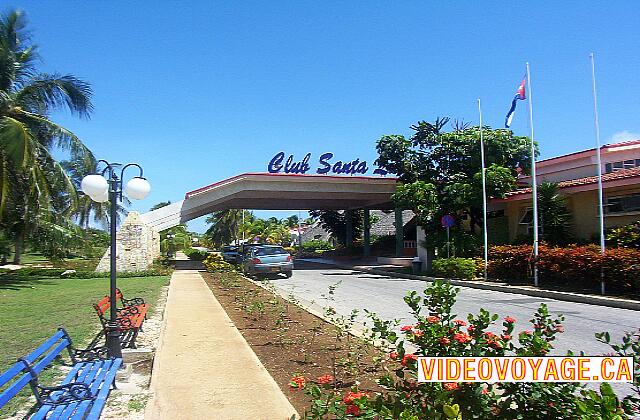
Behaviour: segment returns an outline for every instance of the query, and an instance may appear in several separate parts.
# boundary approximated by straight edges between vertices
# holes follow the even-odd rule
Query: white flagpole
[[[534,278],[534,286],[538,286],[539,282],[538,277],[539,236],[538,235],[538,200],[537,195],[536,162],[534,140],[534,130],[532,104],[532,94],[530,70],[529,64],[527,61],[526,68],[528,89],[529,107],[529,113],[531,136],[531,166],[532,184],[533,206],[533,216],[534,238],[533,242],[534,260],[533,274]]]
[[[479,115],[480,139],[481,156],[482,178],[483,204],[483,220],[484,242],[484,279],[487,280],[488,256],[488,241],[487,218],[487,205],[486,182],[485,153],[484,148],[482,115],[481,102],[480,98],[477,99]]]
[[[594,53],[590,53],[590,58],[592,70],[592,86],[593,90],[594,112],[595,133],[596,139],[596,158],[598,170],[597,172],[598,176],[599,225],[600,229],[600,240],[601,254],[604,255],[606,250],[605,241],[604,210],[603,196],[602,175],[601,149],[600,134],[596,87]],[[601,294],[605,294],[604,272],[601,267]]]

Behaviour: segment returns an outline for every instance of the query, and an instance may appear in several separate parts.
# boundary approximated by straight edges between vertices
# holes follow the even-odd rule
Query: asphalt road
[[[594,332],[609,331],[614,342],[618,342],[625,331],[633,331],[640,328],[640,312],[631,310],[621,309],[499,292],[468,288],[461,288],[454,310],[460,318],[465,319],[468,313],[478,313],[481,307],[502,316],[510,316],[516,319],[516,332],[526,329],[531,330],[530,319],[541,303],[546,303],[551,313],[565,315],[565,331],[554,344],[555,348],[553,354],[564,355],[568,349],[575,352],[584,351],[588,355],[597,355],[612,351],[609,347],[596,341]],[[279,278],[271,283],[286,294],[291,294],[304,301],[313,302],[321,306],[329,306],[329,302],[323,296],[328,296],[329,286],[341,283],[336,287],[331,304],[338,313],[347,316],[354,309],[367,309],[376,313],[384,319],[400,319],[407,323],[413,323],[409,308],[402,299],[411,290],[424,291],[425,283],[417,280],[403,279],[352,271],[315,263],[296,262],[294,274],[290,279]],[[501,321],[498,322],[497,332],[501,326]],[[358,319],[364,321],[364,315]]]

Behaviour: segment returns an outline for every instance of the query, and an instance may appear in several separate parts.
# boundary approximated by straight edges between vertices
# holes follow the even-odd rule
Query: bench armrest
[[[108,348],[105,346],[98,347],[89,347],[85,349],[72,349],[72,354],[74,358],[79,359],[83,361],[104,360],[108,359]]]
[[[144,299],[139,297],[134,298],[130,299],[121,298],[122,304],[126,307],[141,305],[144,305],[145,303]]]
[[[74,401],[91,400],[95,398],[87,384],[78,382],[74,382],[68,384],[50,387],[44,386],[37,386],[39,394],[39,400],[42,404],[53,405],[66,404]]]
[[[140,311],[138,307],[134,306],[126,306],[126,307],[118,309],[118,315],[121,316],[127,316],[136,315],[140,313]]]

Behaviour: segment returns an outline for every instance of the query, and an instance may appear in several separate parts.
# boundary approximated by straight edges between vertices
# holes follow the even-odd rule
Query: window
[[[273,255],[286,254],[287,252],[281,247],[274,246],[270,246],[268,247],[262,247],[256,248],[255,253],[256,256],[266,256]]]
[[[521,224],[528,225],[532,223],[533,221],[533,209],[529,208],[524,211],[519,223]]]
[[[634,194],[626,196],[606,198],[605,214],[623,213],[636,211],[640,211],[640,194]]]
[[[625,169],[632,169],[640,166],[640,159],[630,159],[624,161],[610,162],[605,164],[605,173],[609,173]]]

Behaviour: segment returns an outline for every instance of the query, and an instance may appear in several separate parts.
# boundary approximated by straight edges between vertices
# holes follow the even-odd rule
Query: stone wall
[[[118,231],[116,237],[116,265],[117,271],[140,271],[148,269],[152,264],[154,259],[160,255],[160,240],[159,233],[152,228],[146,225],[138,212],[130,212]],[[109,271],[110,267],[110,249],[108,249],[95,270],[100,272]]]

